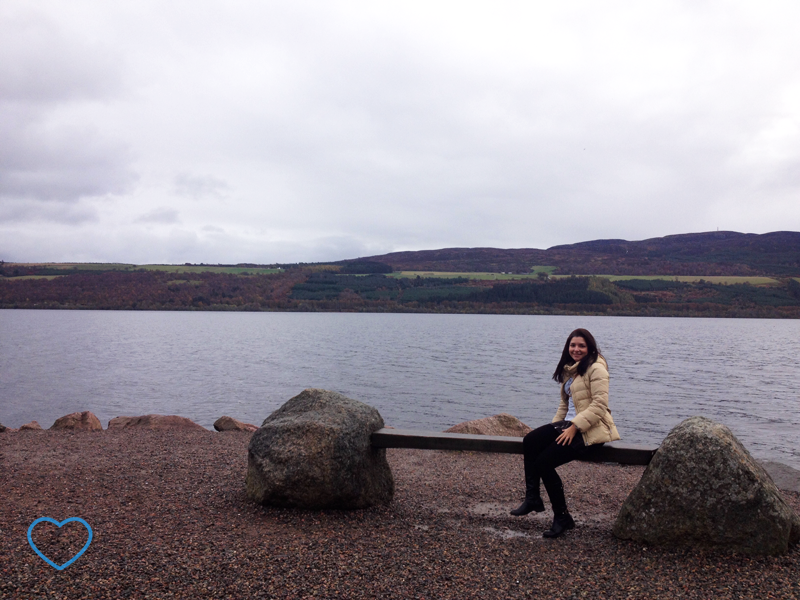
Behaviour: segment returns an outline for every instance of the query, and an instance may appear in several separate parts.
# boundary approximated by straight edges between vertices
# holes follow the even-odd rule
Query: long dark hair
[[[565,366],[569,366],[575,363],[574,359],[569,355],[569,347],[571,340],[575,337],[581,337],[585,340],[587,347],[587,354],[580,362],[577,369],[577,374],[581,376],[585,374],[587,370],[601,355],[595,339],[589,331],[583,328],[579,328],[570,333],[564,346],[561,357],[552,378],[559,383],[563,382],[563,371]]]

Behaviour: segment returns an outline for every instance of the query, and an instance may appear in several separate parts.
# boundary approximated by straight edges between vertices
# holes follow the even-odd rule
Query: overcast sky
[[[449,2],[189,0],[1,0],[0,5],[0,258],[9,261],[76,261],[257,263],[336,260],[400,250],[464,247],[539,248],[600,238],[637,239],[718,229],[758,233],[800,229],[800,2],[675,1]]]

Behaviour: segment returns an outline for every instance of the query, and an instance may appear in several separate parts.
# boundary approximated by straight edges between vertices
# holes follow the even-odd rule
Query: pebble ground
[[[400,450],[387,451],[397,488],[391,505],[359,511],[308,511],[261,507],[249,501],[243,491],[250,433],[128,431],[90,433],[41,431],[0,434],[0,595],[1,599],[322,598],[585,598],[598,599],[703,598],[800,598],[800,548],[780,557],[750,557],[715,551],[655,548],[615,539],[610,531],[619,506],[641,476],[642,468],[575,463],[560,468],[577,528],[552,541],[540,537],[549,524],[549,512],[518,518],[507,513],[520,502],[523,488],[522,459],[516,455]],[[38,558],[27,542],[28,525],[41,516],[86,519],[95,536],[86,553],[61,572]],[[86,543],[87,532],[74,522],[60,528],[42,523],[33,530],[34,543],[53,560],[61,565]],[[785,491],[787,501],[800,512],[800,494]]]

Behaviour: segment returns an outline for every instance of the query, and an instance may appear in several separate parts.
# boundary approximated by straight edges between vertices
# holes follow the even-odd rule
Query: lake
[[[800,373],[794,363],[800,352],[800,321],[784,320],[492,315],[70,311],[0,310],[0,422],[14,428],[34,419],[47,429],[60,415],[90,409],[105,424],[114,416],[154,413],[183,415],[209,428],[221,414],[257,424],[287,400],[309,386],[330,389],[377,407],[389,426],[440,431],[460,422],[507,411],[533,427],[551,420],[558,401],[558,386],[550,379],[569,331],[582,326],[592,331],[609,363],[611,376],[610,405],[624,442],[658,444],[679,421],[698,414],[728,425],[755,457],[781,462],[800,469]]]

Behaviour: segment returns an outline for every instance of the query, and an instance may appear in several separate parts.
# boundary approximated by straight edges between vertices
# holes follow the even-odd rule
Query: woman
[[[594,337],[586,329],[576,329],[569,336],[562,352],[561,358],[552,378],[561,384],[561,400],[553,421],[528,433],[523,440],[524,463],[526,483],[526,495],[522,504],[510,513],[516,516],[545,511],[540,492],[540,478],[544,483],[554,514],[553,525],[542,535],[549,538],[559,537],[566,530],[574,528],[575,524],[568,511],[562,482],[555,469],[583,455],[589,446],[620,439],[608,406],[608,377],[607,363],[599,351]]]

